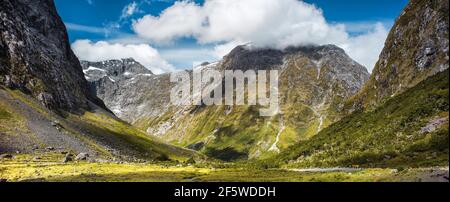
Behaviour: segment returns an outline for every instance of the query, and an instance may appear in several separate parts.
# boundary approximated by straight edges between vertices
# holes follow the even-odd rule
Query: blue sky
[[[240,42],[256,41],[260,40],[264,46],[277,46],[285,42],[269,44],[271,37],[258,34],[254,36],[243,34],[238,31],[233,35],[226,35],[218,37],[213,36],[206,36],[196,30],[195,23],[190,28],[187,21],[186,29],[178,29],[178,24],[169,25],[177,18],[189,18],[192,14],[189,9],[202,9],[202,12],[208,13],[208,9],[203,7],[212,7],[217,10],[221,6],[204,6],[205,2],[201,0],[188,4],[174,6],[175,0],[55,0],[58,12],[67,26],[71,43],[75,43],[79,40],[91,40],[87,45],[94,46],[96,42],[104,42],[110,45],[117,43],[126,46],[131,44],[138,45],[147,45],[158,54],[154,60],[164,60],[155,63],[151,61],[142,62],[147,66],[164,65],[172,66],[170,68],[148,67],[160,73],[176,69],[191,68],[193,63],[197,63],[203,60],[216,60],[220,58],[209,52]],[[363,56],[359,47],[356,43],[365,39],[363,35],[374,31],[376,25],[382,25],[385,30],[379,36],[384,36],[409,0],[305,0],[307,6],[310,4],[321,10],[328,26],[332,27],[338,24],[346,25],[345,31],[348,39],[339,39],[339,34],[323,37],[330,38],[336,37],[336,43],[348,48],[351,56],[360,57],[360,63],[366,63],[366,66],[372,66],[372,62],[365,62],[367,56]],[[97,59],[94,57],[87,57],[88,52],[77,46],[80,50],[73,50],[82,59]],[[288,2],[284,5],[294,4],[300,8],[298,12],[309,11],[304,5],[299,5],[291,0],[282,0]],[[164,20],[156,18],[166,9],[175,14],[169,15]],[[282,37],[291,37],[291,32],[270,34]],[[262,25],[256,29],[255,33],[264,32],[266,28]],[[294,43],[302,44],[306,40],[296,37]],[[164,34],[155,35],[160,30],[167,31],[167,39]],[[302,16],[291,14],[292,18],[303,20]],[[306,20],[318,18],[313,12]],[[207,30],[214,34],[216,30],[213,25]],[[145,15],[155,17],[150,19],[143,19]],[[133,26],[133,22],[140,21],[139,26]],[[205,14],[209,15],[206,19],[213,18],[215,14]],[[326,42],[322,39],[317,39],[317,43]],[[380,44],[384,39],[376,45],[379,50]],[[377,36],[375,34],[371,37],[376,40]],[[237,31],[243,27],[235,27]],[[324,24],[317,20],[318,24]],[[99,60],[105,58],[99,56]]]

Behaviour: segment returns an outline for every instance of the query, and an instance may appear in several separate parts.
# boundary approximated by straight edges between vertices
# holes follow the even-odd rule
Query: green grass
[[[15,113],[9,104],[1,100],[0,101],[0,130],[1,134],[14,136],[18,133],[25,133],[29,132],[26,126],[25,118]]]
[[[448,88],[449,81],[448,70],[432,77],[401,94],[390,99],[383,105],[372,111],[353,114],[331,125],[312,138],[298,143],[279,155],[265,162],[269,166],[308,167],[351,166],[374,167],[414,167],[444,165],[448,165],[449,161],[448,116],[449,103]],[[420,132],[422,127],[437,119],[443,119],[446,121],[433,132]]]

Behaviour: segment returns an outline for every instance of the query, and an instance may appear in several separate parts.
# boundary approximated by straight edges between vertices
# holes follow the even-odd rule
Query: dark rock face
[[[448,33],[449,25],[449,0],[412,0],[406,7],[396,22],[389,35],[386,41],[385,46],[375,67],[370,79],[359,94],[350,103],[350,111],[368,109],[374,108],[389,98],[399,94],[412,87],[431,76],[448,69],[449,65],[449,37]]]
[[[66,30],[64,25],[57,13],[53,1],[49,0],[2,0],[0,8],[0,84],[10,88],[19,89],[25,93],[30,94],[39,100],[47,107],[55,111],[63,110],[73,112],[89,109],[88,104],[90,101],[100,106],[104,106],[102,102],[95,96],[89,92],[87,82],[84,77],[79,61],[73,53],[70,47]]]
[[[281,50],[269,49],[252,50],[249,46],[238,46],[231,51],[225,58],[224,69],[231,70],[243,70],[243,71],[251,69],[252,70],[268,70],[273,67],[277,65],[283,65],[283,53]]]

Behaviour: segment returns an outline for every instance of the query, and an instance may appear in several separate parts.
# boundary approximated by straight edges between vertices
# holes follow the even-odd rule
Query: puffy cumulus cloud
[[[183,37],[193,37],[201,44],[219,44],[213,51],[221,57],[238,44],[250,42],[257,47],[269,47],[282,49],[288,46],[293,46],[313,44],[321,45],[326,44],[335,44],[345,49],[349,55],[370,69],[377,58],[387,34],[384,28],[378,28],[358,36],[350,36],[344,24],[333,24],[326,21],[321,10],[313,5],[297,0],[206,0],[202,6],[191,1],[180,1],[165,10],[158,16],[147,15],[133,22],[133,29],[137,35],[154,43],[166,44]]]
[[[140,36],[144,38],[149,39],[154,42],[163,43],[168,43],[177,38],[197,35],[199,30],[202,29],[202,24],[205,19],[203,13],[202,8],[191,2],[184,1],[182,2],[176,2],[170,7],[165,10],[157,17],[150,15],[145,15],[144,17],[133,22],[133,30]]]
[[[74,52],[80,60],[95,61],[95,62],[114,59],[127,58],[133,58],[156,74],[174,71],[174,67],[161,57],[158,51],[146,44],[131,44],[111,43],[103,41],[95,42],[95,43],[89,40],[77,40],[72,44],[72,48]]]
[[[133,23],[133,29],[140,36],[151,40],[155,42],[167,42],[182,37],[194,37],[201,43],[213,43],[225,41],[251,41],[258,46],[278,47],[282,48],[291,45],[295,45],[317,43],[326,43],[344,40],[347,36],[346,32],[343,30],[343,26],[327,24],[321,10],[312,5],[296,0],[207,0],[202,6],[190,1],[185,1],[177,2],[172,6],[163,11],[159,16],[147,15]]]

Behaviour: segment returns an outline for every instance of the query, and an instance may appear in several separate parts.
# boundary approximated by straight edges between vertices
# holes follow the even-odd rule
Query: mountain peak
[[[224,57],[224,65],[225,69],[234,69],[247,70],[251,69],[256,70],[266,70],[281,66],[286,63],[285,58],[295,56],[306,57],[313,61],[330,60],[332,59],[339,60],[348,64],[354,64],[355,67],[368,74],[367,69],[350,58],[343,49],[335,45],[329,44],[328,45],[316,46],[318,45],[296,46],[297,47],[292,46],[284,49],[283,50],[270,48],[257,48],[253,47],[249,48],[248,45],[240,45],[233,49],[229,54]]]
[[[81,61],[81,64],[86,77],[89,81],[95,81],[107,76],[111,78],[111,80],[125,79],[133,77],[135,75],[139,75],[143,74],[148,75],[155,75],[151,71],[132,58],[125,58],[120,60],[116,59],[97,62]]]

